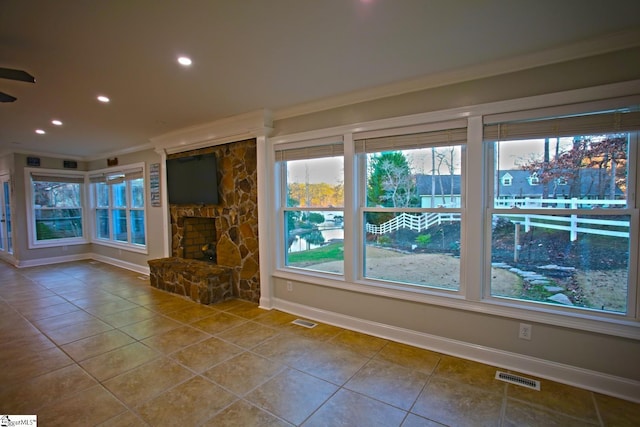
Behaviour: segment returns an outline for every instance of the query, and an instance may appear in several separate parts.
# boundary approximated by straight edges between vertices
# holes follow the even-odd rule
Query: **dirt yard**
[[[408,254],[380,248],[368,246],[366,254],[366,276],[370,278],[438,287],[456,290],[459,286],[460,267],[458,258],[449,255],[439,254]],[[588,302],[586,306],[590,308],[619,312],[624,312],[626,308],[626,287],[620,284],[626,282],[626,271],[618,269],[606,271],[579,272],[575,277],[576,284],[581,288],[581,293]],[[492,294],[517,298],[523,296],[522,279],[517,275],[501,268],[492,268],[491,274]],[[343,261],[338,261],[316,264],[311,267],[316,270],[343,274]],[[473,284],[481,279],[472,277],[468,280]]]
[[[457,289],[459,285],[460,267],[458,258],[449,255],[435,254],[407,254],[390,250],[368,246],[366,254],[366,276],[370,278],[426,285],[451,289]],[[520,283],[517,275],[502,269],[493,268],[492,273],[492,281],[494,289],[505,290],[512,289]],[[343,261],[334,261],[325,263],[315,264],[312,268],[322,271],[343,274]]]

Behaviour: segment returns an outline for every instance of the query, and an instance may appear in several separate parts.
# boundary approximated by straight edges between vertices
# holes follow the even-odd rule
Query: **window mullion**
[[[467,300],[478,301],[482,299],[485,274],[484,275],[485,264],[491,260],[485,260],[483,256],[484,228],[484,202],[483,198],[484,190],[483,180],[477,178],[484,176],[484,164],[480,161],[469,161],[464,163],[464,192],[461,231],[461,291],[465,296]],[[483,124],[481,115],[468,119],[466,152],[463,158],[470,159],[484,159],[484,147],[482,141]]]

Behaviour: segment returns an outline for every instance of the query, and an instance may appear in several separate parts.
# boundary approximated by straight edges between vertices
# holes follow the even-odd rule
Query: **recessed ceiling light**
[[[192,60],[190,58],[183,56],[182,56],[178,58],[179,65],[180,64],[184,66],[189,66],[192,64]]]
[[[52,124],[56,126],[61,126],[63,123],[59,120],[55,119],[51,121]]]
[[[36,129],[35,131],[37,134],[44,135],[46,132],[44,130],[40,129]]]
[[[107,97],[103,95],[101,95],[97,97],[97,100],[101,102],[106,103],[110,102],[110,99]]]

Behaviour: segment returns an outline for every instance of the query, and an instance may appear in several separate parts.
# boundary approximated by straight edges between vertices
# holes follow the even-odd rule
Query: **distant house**
[[[612,183],[611,176],[596,169],[581,169],[579,183],[575,183],[566,178],[560,178],[552,182],[544,184],[535,172],[517,169],[499,171],[498,188],[495,189],[495,198],[503,207],[518,206],[525,206],[534,207],[540,203],[535,200],[542,200],[546,190],[546,197],[550,199],[570,199],[574,197],[583,200],[594,200],[611,199],[612,191],[614,195],[613,199],[622,199],[626,196],[620,187]],[[460,200],[461,188],[460,175],[445,175],[437,176],[417,174],[416,179],[417,192],[421,202],[421,207],[455,207],[460,206]]]

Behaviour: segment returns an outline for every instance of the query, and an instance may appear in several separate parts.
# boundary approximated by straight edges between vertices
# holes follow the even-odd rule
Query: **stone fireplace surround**
[[[172,256],[158,260],[150,260],[151,285],[155,287],[186,296],[204,304],[208,304],[235,297],[258,303],[260,298],[257,199],[256,139],[252,139],[170,155],[169,158],[215,153],[218,159],[219,205],[170,205]],[[188,227],[191,220],[197,218],[213,219],[216,249],[216,263],[184,258],[195,253],[192,248],[185,251],[185,229],[185,218]]]

